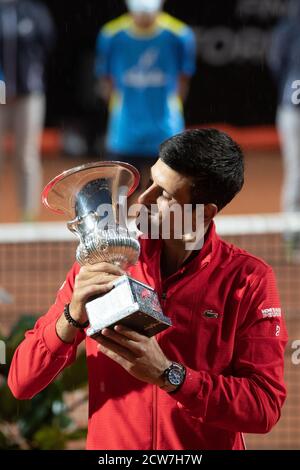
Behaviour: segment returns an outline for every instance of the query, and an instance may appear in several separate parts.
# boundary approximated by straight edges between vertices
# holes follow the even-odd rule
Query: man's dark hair
[[[244,181],[244,159],[243,154],[239,146],[225,133],[212,128],[210,129],[197,129],[187,130],[163,142],[160,147],[159,158],[172,169],[187,177],[191,177],[193,181],[192,198],[192,203],[197,203],[202,204],[213,203],[217,205],[219,211],[227,205],[242,188]]]

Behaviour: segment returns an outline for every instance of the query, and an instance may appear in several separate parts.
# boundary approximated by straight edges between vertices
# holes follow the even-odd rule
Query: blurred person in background
[[[163,0],[126,0],[129,12],[106,24],[99,33],[96,46],[96,74],[99,81],[99,90],[103,97],[109,104],[109,118],[106,142],[106,159],[124,161],[132,164],[138,168],[141,174],[140,192],[149,181],[149,169],[156,159],[161,142],[184,129],[183,103],[188,92],[190,79],[195,70],[195,38],[191,28],[182,22],[162,11]]]
[[[0,106],[0,171],[3,163],[4,145],[4,139],[8,130],[12,131],[15,143],[15,167],[20,205],[22,212],[22,221],[33,221],[37,216],[39,211],[42,180],[42,171],[40,155],[40,137],[43,129],[45,112],[45,91],[44,74],[46,59],[54,44],[55,36],[55,28],[51,17],[46,7],[34,1],[26,0],[0,0],[0,68],[3,72],[6,91],[6,104]]]
[[[300,80],[300,0],[293,0],[289,1],[288,15],[280,21],[273,33],[268,56],[268,60],[269,66],[275,78],[278,90],[278,103],[276,123],[280,138],[283,157],[284,169],[284,180],[282,194],[282,209],[284,213],[300,213],[300,100],[295,101],[295,81]],[[290,255],[293,260],[300,261],[300,234],[291,236],[288,232],[286,236],[289,257]]]

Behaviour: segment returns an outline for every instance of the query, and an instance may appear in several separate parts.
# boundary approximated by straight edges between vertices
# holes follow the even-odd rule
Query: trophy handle
[[[100,217],[96,212],[90,212],[83,217],[78,216],[71,221],[67,222],[67,226],[69,230],[75,234],[79,239],[81,243],[85,243],[85,237],[89,234],[94,232],[97,227]]]

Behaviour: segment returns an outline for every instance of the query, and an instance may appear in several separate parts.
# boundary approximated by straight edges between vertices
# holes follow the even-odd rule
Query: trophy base
[[[163,314],[156,292],[150,287],[126,275],[119,278],[114,284],[114,288],[108,293],[91,301],[86,304],[86,309],[90,324],[90,326],[87,331],[87,335],[91,337],[96,337],[100,335],[103,328],[112,328],[118,324],[125,326],[148,337],[153,336],[166,329],[172,325],[171,320]]]

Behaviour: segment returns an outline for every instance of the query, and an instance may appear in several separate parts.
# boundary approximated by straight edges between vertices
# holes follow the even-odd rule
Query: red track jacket
[[[85,337],[89,377],[89,416],[87,449],[201,449],[244,449],[242,433],[267,433],[278,421],[286,393],[283,378],[284,347],[288,339],[282,316],[273,271],[264,262],[221,240],[217,235],[212,222],[202,249],[197,256],[165,281],[161,282],[159,265],[161,241],[142,240],[142,251],[138,264],[129,270],[132,276],[154,287],[158,293],[164,311],[172,320],[174,326],[158,335],[157,339],[167,358],[184,364],[187,368],[186,380],[178,392],[169,394],[156,387],[135,379],[118,365],[97,350],[95,340]],[[79,270],[79,265],[75,263],[58,295],[56,301],[45,316],[41,317],[15,352],[9,375],[8,384],[17,399],[29,399],[46,387],[63,369],[75,360],[77,346],[85,338],[80,331],[74,344],[64,344],[56,334],[55,325],[66,303],[70,302],[75,277]]]

